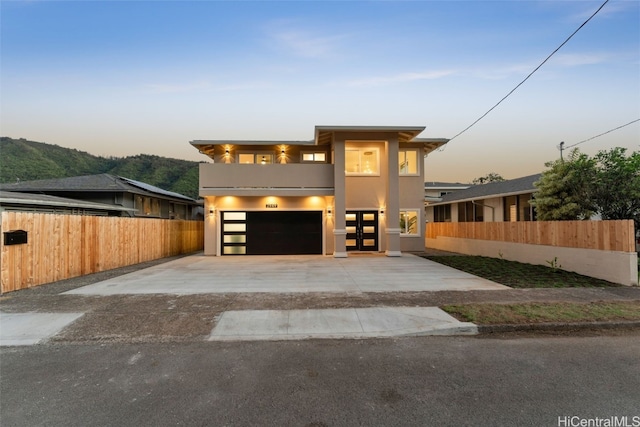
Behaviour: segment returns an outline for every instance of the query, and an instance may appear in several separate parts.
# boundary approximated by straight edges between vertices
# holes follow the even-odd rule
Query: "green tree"
[[[636,230],[640,229],[640,152],[634,152],[629,156],[625,156],[626,148],[617,147],[607,151],[601,151],[596,154],[597,167],[596,178],[594,182],[593,200],[603,219],[634,219]]]
[[[533,184],[538,188],[532,203],[536,208],[538,220],[566,220],[587,219],[591,217],[597,209],[594,203],[593,186],[597,174],[596,165],[596,160],[590,158],[585,154],[580,153],[578,149],[573,149],[570,154],[568,160],[559,160],[548,162],[544,165],[550,169],[543,173],[539,181]]]
[[[505,181],[505,179],[499,174],[492,172],[491,172],[487,174],[487,175],[473,179],[471,183],[475,185],[488,183]]]

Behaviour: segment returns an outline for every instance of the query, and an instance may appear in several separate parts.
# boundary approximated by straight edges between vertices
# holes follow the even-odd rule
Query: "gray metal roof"
[[[537,174],[500,182],[494,182],[486,184],[472,186],[466,189],[444,195],[439,202],[430,203],[430,206],[442,205],[454,202],[459,202],[512,195],[528,193],[532,193],[537,190],[533,183],[540,179],[541,174]]]
[[[169,198],[179,199],[196,203],[194,199],[147,184],[126,178],[104,173],[100,174],[61,178],[27,181],[8,184],[0,184],[0,190],[9,191],[32,192],[69,192],[73,191],[78,192],[126,192],[145,195],[162,195]]]
[[[136,209],[128,208],[121,206],[98,203],[41,194],[25,193],[10,191],[0,191],[0,204],[5,205],[37,206],[42,207],[63,207],[101,210],[122,212],[129,211],[136,211]]]
[[[162,189],[143,182],[138,181],[122,177],[118,177],[121,179],[132,185],[142,189],[153,193],[162,194],[171,197],[177,198],[184,199],[195,202],[195,200],[181,194],[165,190]]]
[[[425,189],[442,189],[440,188],[465,189],[470,187],[474,184],[466,184],[455,182],[457,183],[443,182],[432,181],[428,181],[424,183]]]

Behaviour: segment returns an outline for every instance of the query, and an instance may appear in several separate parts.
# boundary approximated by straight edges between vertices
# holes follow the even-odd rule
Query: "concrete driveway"
[[[142,294],[163,294],[176,295],[252,293],[259,299],[258,293],[298,294],[303,293],[344,293],[346,300],[352,295],[363,293],[408,292],[456,290],[493,290],[509,288],[410,254],[398,258],[375,254],[357,254],[345,259],[325,256],[266,256],[214,257],[195,255],[181,258],[65,292],[70,295],[103,297],[122,296],[129,299]],[[282,340],[320,338],[362,338],[419,335],[465,335],[478,333],[475,324],[459,321],[436,307],[382,307],[347,307],[307,310],[229,310],[217,314],[207,341]],[[4,327],[0,329],[0,345],[27,345],[44,343],[81,318],[85,313],[0,313]],[[119,324],[136,324],[137,311],[126,310],[119,314]],[[190,313],[190,319],[181,318],[181,322],[200,322],[198,314]],[[154,318],[161,323],[158,316],[172,314],[169,309],[154,313]],[[96,330],[94,335],[109,334],[105,331]]]
[[[175,294],[180,295],[209,293],[262,292],[270,293],[333,292],[357,293],[362,292],[381,292],[465,290],[486,290],[509,289],[504,286],[411,254],[405,254],[401,257],[389,257],[379,254],[357,254],[344,258],[315,255],[287,256],[240,256],[215,257],[200,255],[193,255],[70,291],[66,294],[89,295],[145,294]]]

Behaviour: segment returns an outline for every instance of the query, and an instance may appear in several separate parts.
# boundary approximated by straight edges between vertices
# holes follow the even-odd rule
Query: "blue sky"
[[[143,153],[193,160],[208,160],[187,143],[194,139],[260,139],[291,140],[312,139],[314,125],[426,125],[422,137],[453,137],[488,110],[521,81],[592,14],[605,1],[329,1],[237,1],[138,1],[5,1],[1,1],[1,135],[56,144],[106,156],[125,156]],[[545,162],[560,157],[556,147],[561,140],[570,145],[640,118],[640,1],[611,1],[529,80],[483,120],[426,159],[428,180],[465,182],[492,171],[510,179],[543,171]],[[640,150],[640,121],[617,131],[578,146],[588,154],[618,146]]]

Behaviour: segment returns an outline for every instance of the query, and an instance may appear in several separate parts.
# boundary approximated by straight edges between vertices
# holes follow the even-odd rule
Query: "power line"
[[[578,145],[583,143],[594,139],[612,132],[625,127],[634,123],[640,121],[640,118],[630,122],[612,129],[605,132],[586,139],[574,144],[564,147],[564,149],[566,149],[577,146]],[[562,147],[561,150],[562,152]]]
[[[460,132],[451,138],[449,142],[456,138],[465,132],[472,127],[486,116],[499,105],[522,85],[558,51],[581,29],[610,1],[606,0],[589,18],[576,29],[573,33],[540,64],[522,81],[515,87],[497,103],[465,129]]]

